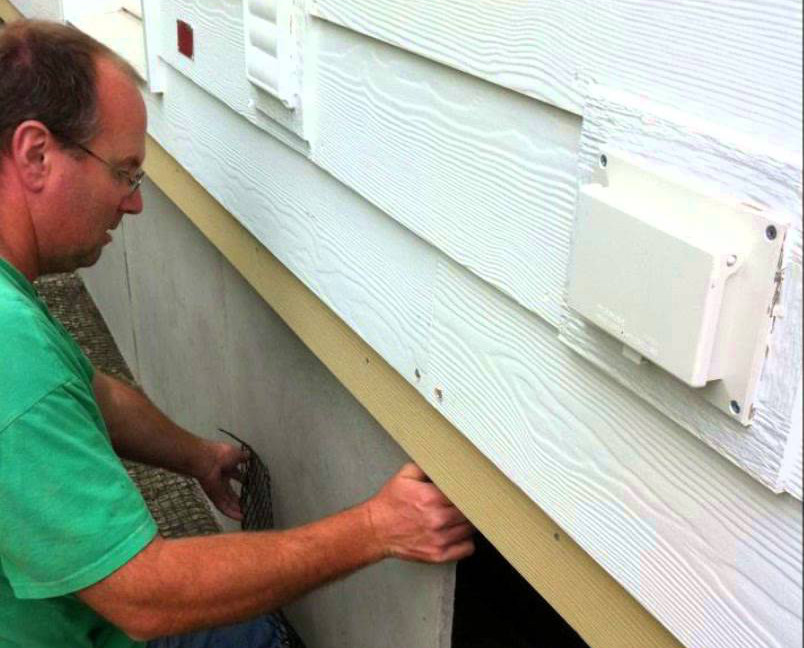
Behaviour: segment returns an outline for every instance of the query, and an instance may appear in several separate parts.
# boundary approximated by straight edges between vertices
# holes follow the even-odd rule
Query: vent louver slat
[[[246,41],[246,70],[249,81],[262,90],[279,99],[288,108],[295,108],[297,100],[294,43],[291,15],[292,4],[287,0],[248,0],[244,5],[245,11],[244,22]]]

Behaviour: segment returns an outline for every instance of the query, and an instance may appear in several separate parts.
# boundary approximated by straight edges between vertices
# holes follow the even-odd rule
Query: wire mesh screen
[[[243,519],[241,523],[241,528],[248,531],[271,530],[274,525],[273,511],[271,495],[271,483],[269,471],[258,455],[249,444],[230,432],[220,428],[218,430],[240,444],[241,448],[247,455],[247,460],[241,474],[241,483],[240,502]],[[274,624],[279,634],[281,648],[305,648],[305,645],[282,611],[270,615],[274,620]]]
[[[273,511],[271,495],[271,484],[269,471],[251,446],[233,434],[219,427],[219,431],[238,442],[248,458],[241,474],[240,506],[244,517],[241,523],[242,530],[256,531],[273,529],[274,524]]]

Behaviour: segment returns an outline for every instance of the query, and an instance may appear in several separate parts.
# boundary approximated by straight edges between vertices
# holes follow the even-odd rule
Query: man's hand
[[[206,452],[205,462],[196,477],[200,485],[214,505],[225,515],[239,522],[243,517],[239,502],[239,498],[232,486],[231,480],[241,481],[239,466],[247,460],[247,454],[237,447],[226,443],[207,442],[205,446]]]
[[[415,464],[407,464],[368,502],[298,528],[280,531],[223,534],[167,540],[156,538],[134,558],[101,581],[77,593],[81,600],[133,637],[143,640],[186,633],[202,628],[236,623],[282,606],[306,592],[390,556],[411,560],[439,563],[456,560],[473,553],[472,527]],[[219,475],[232,470],[242,456],[236,447],[210,443],[221,455]]]
[[[463,515],[428,478],[416,464],[408,463],[370,500],[366,503],[374,532],[386,555],[408,560],[437,563],[454,561],[472,554],[474,550],[474,543],[471,537],[475,531]]]

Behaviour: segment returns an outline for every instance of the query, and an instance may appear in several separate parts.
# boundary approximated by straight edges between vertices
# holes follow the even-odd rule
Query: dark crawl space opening
[[[553,608],[514,569],[486,539],[479,534],[476,537],[476,553],[458,564],[456,586],[452,643],[452,648],[589,648],[586,644]]]

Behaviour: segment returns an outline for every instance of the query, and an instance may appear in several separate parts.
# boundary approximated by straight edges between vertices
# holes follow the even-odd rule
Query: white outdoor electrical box
[[[750,405],[762,365],[778,287],[777,276],[786,226],[758,208],[712,197],[641,167],[638,161],[612,151],[601,155],[601,166],[595,182],[581,187],[568,282],[568,306],[624,343],[624,354],[636,362],[650,361],[692,387],[701,388],[714,381],[722,381],[717,389],[707,389],[707,397],[728,413],[748,425]]]

